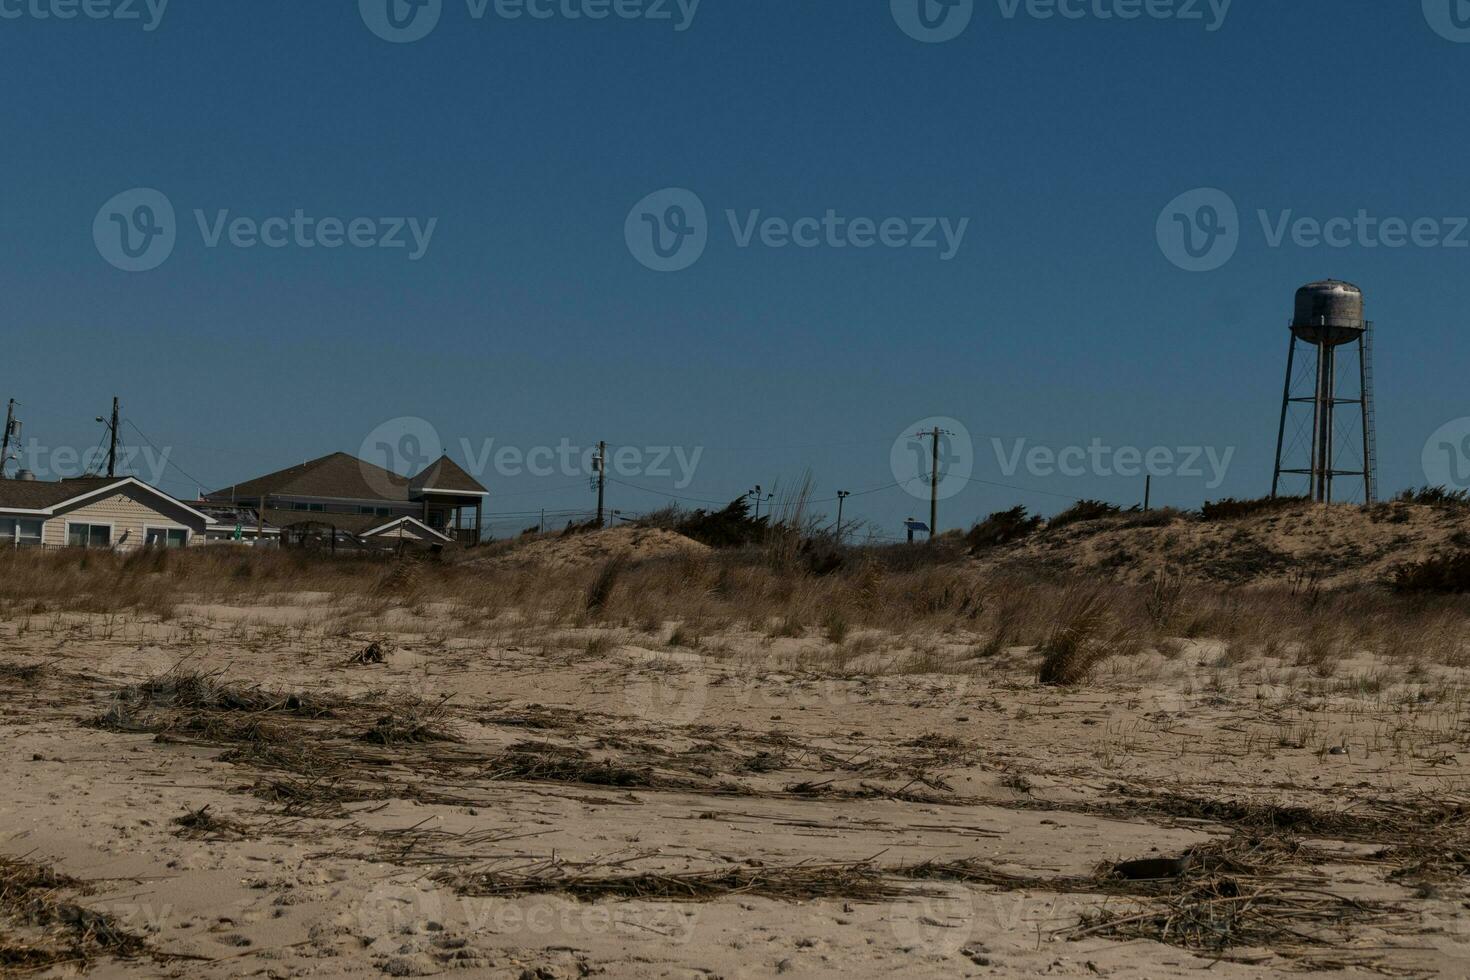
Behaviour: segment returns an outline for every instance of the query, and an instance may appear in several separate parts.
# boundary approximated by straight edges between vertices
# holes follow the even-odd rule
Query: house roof
[[[414,526],[425,533],[448,543],[453,540],[447,535],[432,528],[412,516],[401,516],[379,526],[370,528],[363,532],[363,536],[376,536],[397,528],[405,524]]]
[[[0,480],[0,511],[51,516],[64,506],[117,489],[131,487],[164,500],[202,519],[208,524],[214,523],[215,519],[166,493],[133,477],[88,477],[51,482],[19,480]]]
[[[409,479],[345,453],[339,452],[207,494],[206,499],[217,502],[274,495],[357,500],[380,500],[388,502],[404,502],[410,500]]]
[[[120,482],[117,478],[81,478],[54,482],[11,479],[0,480],[0,509],[29,510],[45,510],[92,491]]]
[[[284,529],[301,526],[328,527],[361,538],[376,536],[406,523],[414,526],[426,533],[446,543],[453,541],[450,537],[429,527],[414,517],[406,515],[389,518],[378,515],[359,515],[287,510],[268,508],[264,513],[267,528]]]
[[[454,492],[475,495],[486,495],[488,490],[445,454],[438,460],[411,480],[409,484],[411,492],[434,491]]]

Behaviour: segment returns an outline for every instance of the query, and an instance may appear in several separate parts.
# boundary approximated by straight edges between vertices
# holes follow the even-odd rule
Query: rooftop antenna
[[[1308,495],[1317,503],[1332,503],[1335,477],[1355,477],[1363,479],[1365,504],[1377,502],[1377,478],[1376,419],[1373,394],[1373,323],[1364,318],[1364,296],[1358,287],[1350,283],[1331,279],[1308,284],[1297,291],[1293,319],[1272,489],[1272,498],[1278,497],[1282,475],[1308,476]],[[1353,406],[1362,413],[1362,469],[1339,469],[1335,422],[1338,406]],[[1285,467],[1285,431],[1292,405],[1312,405],[1312,434],[1309,465],[1305,469]],[[1336,349],[1348,345],[1357,346],[1360,385],[1357,398],[1339,398],[1336,387]],[[1311,395],[1293,395],[1296,350],[1299,340],[1316,350],[1315,383]]]

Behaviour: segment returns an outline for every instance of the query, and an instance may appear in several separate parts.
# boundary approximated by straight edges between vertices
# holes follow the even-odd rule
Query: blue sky
[[[171,1],[153,30],[140,20],[38,17],[53,0],[0,0],[0,130],[5,134],[1,396],[20,400],[27,438],[45,446],[94,447],[110,397],[172,459],[161,485],[186,495],[340,449],[356,453],[373,429],[400,417],[425,419],[450,453],[592,444],[701,451],[692,480],[630,468],[609,503],[633,513],[679,498],[726,500],[753,485],[789,485],[810,468],[822,496],[898,483],[890,457],[895,438],[931,416],[956,419],[972,434],[975,478],[942,503],[941,523],[952,527],[1019,502],[1048,513],[1083,495],[1135,503],[1143,478],[1002,470],[1016,446],[1210,447],[1230,462],[1217,486],[1209,468],[1156,480],[1155,501],[1180,505],[1268,491],[1293,291],[1328,275],[1361,283],[1376,321],[1381,472],[1388,489],[1426,482],[1420,455],[1433,432],[1470,413],[1462,372],[1470,247],[1273,244],[1259,217],[1434,219],[1443,241],[1470,210],[1460,95],[1470,78],[1470,43],[1457,43],[1451,3],[1366,0],[1241,1],[1157,3],[1177,16],[1099,19],[1130,0],[1087,0],[1081,18],[1036,17],[1007,0],[977,0],[965,31],[943,43],[920,43],[903,32],[887,0],[800,4],[785,0],[702,0],[685,30],[674,20],[564,17],[596,0],[560,0],[554,17],[511,19],[445,0],[435,29],[415,43],[389,43],[370,30],[356,0]],[[968,222],[956,254],[916,247],[742,247],[729,221],[822,217],[829,209],[845,219]],[[210,246],[198,222],[290,216],[369,220],[379,237],[401,218],[435,223],[421,257],[408,248]],[[691,190],[706,209],[708,245],[693,266],[673,273],[646,269],[624,240],[630,208],[665,187]],[[1196,188],[1220,188],[1239,209],[1238,249],[1219,269],[1185,272],[1164,254],[1155,225],[1169,201]],[[176,245],[156,269],[130,273],[108,263],[93,236],[99,208],[134,187],[159,190],[176,210]],[[589,508],[586,480],[559,472],[540,477],[489,470],[501,534],[525,523],[518,511]],[[893,486],[849,501],[849,512],[891,533],[928,504]]]

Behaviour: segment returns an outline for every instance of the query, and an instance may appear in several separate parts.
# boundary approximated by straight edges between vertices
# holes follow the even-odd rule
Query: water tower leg
[[[1271,498],[1275,499],[1278,495],[1282,468],[1282,455],[1284,447],[1284,436],[1290,404],[1296,345],[1297,337],[1292,333],[1289,349],[1283,398],[1275,460]]]
[[[1363,454],[1365,503],[1370,506],[1376,502],[1376,490],[1373,465],[1374,445],[1372,397],[1367,336],[1366,331],[1359,335],[1358,342],[1360,377],[1360,392],[1363,428]]]
[[[1322,360],[1327,348],[1320,344],[1313,344],[1317,349],[1317,382],[1311,393],[1311,467],[1311,500],[1318,502],[1322,501],[1322,391],[1323,365]]]
[[[1317,416],[1319,429],[1316,441],[1318,456],[1316,463],[1318,488],[1317,499],[1324,504],[1332,502],[1332,482],[1334,455],[1333,448],[1334,433],[1335,361],[1335,347],[1323,342],[1319,347],[1319,379]]]

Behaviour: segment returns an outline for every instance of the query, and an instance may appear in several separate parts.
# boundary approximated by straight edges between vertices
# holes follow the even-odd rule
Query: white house
[[[126,551],[144,547],[176,548],[204,544],[207,530],[216,522],[212,517],[133,477],[90,477],[50,482],[21,479],[0,479],[0,546],[76,547]]]

